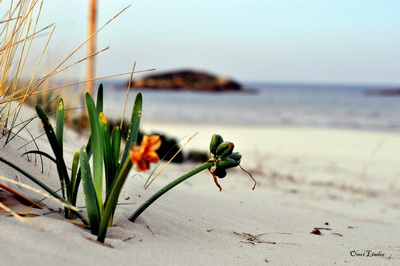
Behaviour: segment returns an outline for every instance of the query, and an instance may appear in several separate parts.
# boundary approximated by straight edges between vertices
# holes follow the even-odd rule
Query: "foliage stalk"
[[[129,218],[130,222],[134,222],[137,217],[144,211],[155,201],[164,194],[177,185],[194,175],[213,166],[215,162],[206,162],[201,165],[193,170],[183,175],[170,183],[164,187],[152,196],[135,211]]]

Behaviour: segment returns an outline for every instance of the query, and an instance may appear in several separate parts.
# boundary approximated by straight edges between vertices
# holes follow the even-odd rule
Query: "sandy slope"
[[[0,258],[3,265],[55,265],[190,265],[264,265],[268,262],[277,265],[342,264],[357,265],[394,265],[400,263],[400,200],[400,165],[397,160],[400,147],[400,134],[389,133],[303,128],[236,127],[207,125],[155,125],[145,124],[144,128],[149,131],[155,129],[180,137],[198,132],[199,136],[187,147],[207,150],[211,135],[215,132],[236,143],[236,149],[244,155],[243,166],[253,173],[258,182],[257,190],[251,191],[252,181],[244,172],[234,169],[220,182],[224,190],[219,192],[210,175],[204,172],[190,179],[169,192],[142,214],[134,224],[126,220],[141,202],[167,182],[194,168],[193,164],[171,165],[147,191],[142,188],[146,174],[136,175],[132,172],[121,195],[120,203],[130,203],[117,209],[114,227],[109,229],[106,241],[112,248],[89,241],[86,237],[94,238],[89,232],[64,221],[62,214],[54,213],[30,220],[43,227],[42,231],[28,224],[23,224],[4,214],[0,214]],[[17,163],[57,188],[56,168],[46,164],[44,174],[40,174],[40,169],[20,155],[22,151],[16,151],[25,141],[17,138],[10,144],[0,149],[0,155]],[[85,141],[70,133],[66,141],[70,155]],[[43,213],[60,206],[46,199],[44,210],[30,210],[30,212]],[[16,172],[1,164],[0,175],[15,178]],[[6,203],[15,210],[23,210],[24,206],[12,200]],[[34,199],[41,197],[14,186]],[[320,227],[321,235],[309,234],[315,227]],[[48,150],[46,140],[41,140],[38,145]],[[33,127],[33,131],[38,135],[39,127]],[[1,192],[2,201],[8,194]],[[373,253],[381,256],[367,257]],[[355,253],[365,255],[352,257]]]

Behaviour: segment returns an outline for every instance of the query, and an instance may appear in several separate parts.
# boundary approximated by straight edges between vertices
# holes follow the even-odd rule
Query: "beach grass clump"
[[[140,121],[142,108],[142,97],[140,93],[137,94],[132,112],[128,133],[124,147],[122,147],[120,127],[116,125],[111,131],[107,119],[103,111],[103,88],[100,84],[96,105],[90,94],[86,93],[85,98],[86,108],[89,120],[91,134],[87,145],[82,146],[79,152],[75,152],[72,166],[71,177],[68,177],[63,157],[62,139],[63,119],[63,102],[61,99],[56,117],[57,125],[55,132],[52,128],[51,124],[41,108],[37,106],[36,108],[38,115],[41,119],[49,141],[55,155],[54,162],[56,162],[59,173],[63,196],[72,203],[76,205],[76,197],[80,181],[82,182],[88,220],[86,221],[90,227],[92,233],[98,236],[98,241],[104,242],[107,229],[112,223],[119,196],[125,181],[134,162],[131,159],[131,148],[136,144]],[[89,162],[92,157],[92,163]],[[122,156],[120,161],[121,150]],[[77,166],[80,165],[79,171]]]
[[[139,129],[142,107],[142,97],[141,93],[137,93],[132,113],[128,133],[121,159],[119,161],[121,149],[121,135],[119,126],[115,126],[110,133],[106,117],[102,111],[102,100],[98,101],[96,106],[91,96],[87,93],[85,96],[86,106],[89,118],[91,135],[90,140],[90,151],[85,145],[81,148],[79,153],[82,176],[82,180],[87,212],[92,233],[98,236],[98,241],[104,242],[107,227],[112,224],[113,216],[117,205],[120,192],[132,166],[133,162],[130,157],[131,149],[136,143]],[[89,163],[89,158],[90,152],[92,155],[92,167]],[[103,187],[105,195],[103,202]],[[103,178],[106,182],[103,186]],[[100,89],[98,95],[102,94]]]
[[[56,164],[60,183],[60,192],[51,188],[38,179],[16,165],[1,157],[0,160],[20,172],[56,198],[67,204],[65,214],[67,219],[77,218],[90,227],[92,233],[98,236],[99,241],[104,242],[105,237],[108,226],[112,225],[113,217],[121,190],[131,168],[135,162],[138,166],[138,170],[147,170],[149,162],[158,162],[158,155],[148,158],[151,153],[146,150],[136,161],[132,159],[132,150],[137,140],[142,109],[142,93],[137,94],[132,112],[127,138],[123,148],[119,126],[115,126],[110,132],[106,117],[103,112],[103,89],[100,85],[96,105],[90,94],[85,95],[86,110],[88,114],[91,134],[88,143],[81,147],[80,151],[74,153],[71,170],[69,172],[64,159],[63,149],[64,121],[64,99],[59,100],[58,109],[56,113],[56,127],[54,128],[48,117],[41,107],[36,106],[36,112],[41,121],[48,140],[53,152],[54,156],[39,150],[28,151],[24,154],[35,153],[46,157]],[[81,182],[82,184],[86,206],[87,218],[73,208],[69,208],[70,205],[76,206],[77,194]],[[144,140],[149,138],[153,139],[159,136],[144,136]],[[154,150],[154,146],[149,149]]]
[[[33,119],[20,123],[18,118],[23,103],[39,101],[47,97],[46,104],[48,107],[58,96],[53,96],[51,92],[63,88],[107,78],[125,75],[132,75],[134,71],[106,76],[93,78],[87,80],[72,82],[65,84],[54,86],[49,86],[49,80],[57,75],[96,56],[110,48],[108,46],[71,63],[67,62],[101,31],[128,8],[129,6],[124,8],[99,28],[69,54],[64,57],[54,68],[46,66],[45,74],[40,77],[38,77],[43,67],[42,65],[55,29],[54,23],[39,29],[39,20],[43,5],[43,1],[31,0],[26,0],[22,1],[0,1],[0,10],[2,18],[0,22],[0,125],[2,136],[7,136],[5,146],[16,134],[12,135],[14,129],[18,128],[17,134],[30,123]],[[42,37],[46,35],[46,39],[39,40],[38,36]],[[143,70],[137,72],[149,71],[153,69]],[[43,109],[48,108],[40,104]],[[36,100],[35,95],[40,95]],[[34,52],[38,49],[41,52]]]
[[[42,53],[32,53],[33,48],[38,46],[35,41],[38,35],[48,32],[48,40],[50,40],[54,29],[54,25],[49,25],[39,30],[38,23],[42,7],[42,2],[31,0],[26,1],[8,1],[8,3],[0,1],[1,18],[0,25],[0,125],[2,131],[2,135],[7,135],[6,145],[8,143],[12,129],[16,127],[19,122],[17,118],[22,104],[40,85],[47,77],[41,80],[37,80],[38,70],[43,58],[43,54],[47,47],[47,43],[43,46]],[[17,104],[12,102],[17,96],[21,101]],[[32,66],[27,63],[33,60],[36,62],[36,66]],[[52,28],[50,32],[47,31]]]

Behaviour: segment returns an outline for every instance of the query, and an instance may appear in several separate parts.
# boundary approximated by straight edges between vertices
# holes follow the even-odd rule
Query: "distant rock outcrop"
[[[383,96],[400,96],[400,89],[368,89],[364,91],[366,95]]]
[[[187,70],[183,70],[181,71],[173,71],[161,74],[150,75],[142,79],[132,81],[131,86],[138,88],[166,89],[187,90],[217,91],[238,91],[242,89],[242,86],[238,83],[234,81],[224,78],[219,77],[209,74],[202,72]]]

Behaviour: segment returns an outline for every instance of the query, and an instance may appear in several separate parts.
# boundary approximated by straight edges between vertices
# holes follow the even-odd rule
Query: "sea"
[[[249,82],[244,84],[247,89],[242,92],[210,92],[155,90],[142,90],[143,98],[143,120],[153,122],[189,123],[187,124],[199,123],[233,125],[244,126],[248,125],[269,126],[318,127],[395,132],[400,132],[400,96],[385,96],[368,92],[375,89],[392,89],[396,87],[364,85],[291,84],[279,83],[253,83]],[[122,109],[126,94],[126,89],[121,89],[121,84],[104,84],[106,102],[105,107],[106,113],[115,118],[121,117]],[[128,101],[127,109],[131,110],[137,89],[132,89]],[[127,111],[126,119],[130,115]]]

